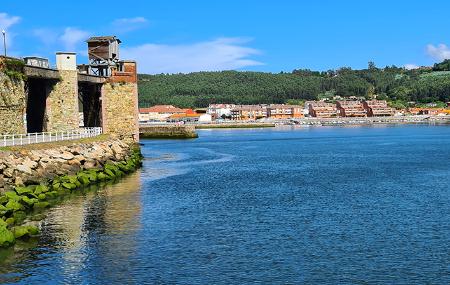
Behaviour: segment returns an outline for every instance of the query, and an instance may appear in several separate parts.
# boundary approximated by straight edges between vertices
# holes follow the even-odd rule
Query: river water
[[[40,239],[27,243],[18,243],[14,249],[0,251],[0,283],[25,284],[450,284],[450,128],[446,126],[405,125],[401,126],[340,127],[310,127],[234,130],[201,130],[199,140],[143,140],[144,168],[118,183],[77,196],[50,210],[43,224]]]

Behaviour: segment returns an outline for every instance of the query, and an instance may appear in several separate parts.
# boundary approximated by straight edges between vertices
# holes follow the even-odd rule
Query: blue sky
[[[78,51],[80,63],[86,62],[85,39],[92,35],[118,35],[122,40],[121,59],[137,59],[140,73],[171,73],[210,70],[226,70],[230,69],[279,72],[302,68],[325,70],[346,66],[354,68],[365,68],[368,61],[373,61],[379,66],[392,65],[412,67],[431,64],[450,57],[450,1],[385,0],[369,1],[342,0],[338,1],[252,0],[202,1],[198,0],[106,1],[4,1],[0,7],[0,28],[7,30],[9,53],[16,56],[37,55],[48,57],[54,62],[54,51]]]

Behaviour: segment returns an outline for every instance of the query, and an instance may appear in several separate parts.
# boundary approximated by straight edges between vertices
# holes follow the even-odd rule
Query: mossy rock
[[[131,167],[125,164],[126,165],[122,164],[119,164],[119,169],[124,172],[129,172],[133,169]]]
[[[63,184],[62,182],[62,186],[67,189],[73,190],[73,189],[77,188],[76,184],[68,182],[64,182]]]
[[[21,197],[15,192],[11,191],[7,191],[6,193],[5,191],[5,195],[8,199],[8,201],[15,201],[17,202],[21,200]]]
[[[38,194],[45,193],[49,191],[49,187],[45,185],[40,184],[42,185],[37,185],[35,190],[34,193],[38,195]]]
[[[32,191],[31,187],[16,187],[15,190],[17,194],[23,196],[21,195],[25,195],[29,193],[33,193],[33,189]]]
[[[47,193],[46,192],[46,196],[49,198],[56,198],[58,196],[58,192],[56,191],[51,191]]]
[[[50,203],[49,202],[41,201],[36,203],[35,203],[33,207],[35,209],[42,209],[46,208],[50,206]]]
[[[18,239],[28,235],[29,234],[28,229],[26,226],[18,226],[14,227],[10,230],[13,232],[15,239]]]
[[[105,173],[101,172],[97,175],[98,180],[103,181],[107,179],[107,175]]]
[[[26,225],[28,226],[17,226],[11,229],[12,233],[13,232],[15,239],[26,238],[36,235],[39,233],[39,228],[35,226],[31,225]]]
[[[90,181],[92,182],[96,182],[98,179],[98,174],[95,172],[91,173],[90,173],[87,175]]]
[[[56,183],[52,184],[52,189],[55,190],[59,190],[61,187],[61,183],[57,182],[59,183]]]
[[[40,221],[44,219],[45,219],[46,215],[42,213],[38,213],[40,214],[35,214],[30,217],[30,220],[35,221]]]
[[[70,175],[65,177],[67,178],[63,181],[68,182],[69,182],[73,184],[74,184],[78,181],[78,177],[74,175]]]
[[[5,206],[8,210],[15,211],[19,211],[23,209],[24,208],[23,205],[18,202],[14,200],[9,200],[9,201]]]
[[[23,200],[24,197],[33,198],[37,199],[38,195],[33,192],[34,193],[28,193],[25,195],[20,197],[22,197]]]
[[[5,204],[7,203],[9,199],[8,198],[6,195],[2,195],[1,197],[0,195],[0,205]]]
[[[26,226],[28,230],[29,235],[32,236],[39,234],[40,231],[38,227],[31,225],[27,225],[29,226]]]
[[[58,195],[61,196],[66,196],[71,194],[72,193],[70,189],[62,188],[59,192],[58,190]]]
[[[115,173],[118,171],[119,171],[119,167],[115,165],[111,164],[106,164],[104,168],[106,173],[107,170],[109,170]]]
[[[0,213],[3,212],[7,212],[8,211],[8,207],[7,209],[6,206],[0,204]]]
[[[38,195],[38,199],[41,200],[45,200],[47,196],[46,194],[42,193]]]
[[[14,233],[9,230],[8,230],[6,226],[1,226],[0,224],[0,247],[6,247],[11,245],[14,244],[15,240]]]
[[[106,169],[105,167],[104,173],[108,176],[108,179],[111,179],[116,177],[115,173],[110,169]]]
[[[23,202],[30,207],[34,206],[32,205],[34,204],[39,201],[37,200],[39,199],[33,198],[29,198],[26,196],[25,195],[22,199],[22,203]]]
[[[88,176],[84,174],[80,175],[78,177],[79,182],[83,185],[88,185],[90,182],[90,180]]]
[[[18,211],[13,213],[13,217],[15,221],[16,224],[20,224],[21,223],[25,220],[27,216],[25,212],[23,211]]]
[[[15,223],[15,219],[12,217],[10,217],[6,219],[5,222],[9,225],[13,225]]]

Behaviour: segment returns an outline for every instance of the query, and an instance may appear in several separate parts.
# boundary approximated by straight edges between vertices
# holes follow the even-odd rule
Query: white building
[[[211,115],[217,118],[223,117],[230,117],[231,115],[231,110],[237,106],[233,104],[210,104],[207,110],[207,114]]]
[[[212,115],[210,114],[204,114],[200,115],[200,116],[198,120],[198,122],[204,123],[208,123],[212,121]]]

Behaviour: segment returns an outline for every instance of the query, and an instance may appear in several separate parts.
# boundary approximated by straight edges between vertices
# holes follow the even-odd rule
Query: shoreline
[[[64,174],[60,173],[50,178],[43,176],[38,180],[34,180],[30,183],[19,185],[15,184],[3,189],[6,192],[0,192],[0,248],[7,248],[13,246],[17,240],[27,240],[39,234],[39,222],[45,215],[45,211],[49,208],[60,203],[66,197],[95,185],[116,181],[120,178],[132,173],[142,166],[142,155],[138,144],[129,145],[126,155],[125,153],[118,155],[119,159],[114,160],[113,156],[106,158],[102,163],[99,159],[97,164],[85,168],[81,168],[77,171],[68,171]],[[69,155],[69,152],[57,154],[58,148],[45,148],[45,151],[55,152],[55,156]],[[16,151],[22,155],[26,155],[26,149],[19,147],[12,152],[10,151],[12,156]],[[119,154],[117,145],[111,145],[111,153],[115,152]],[[36,150],[44,146],[38,146],[35,150],[31,152],[37,160],[37,154]],[[10,165],[3,160],[3,164],[8,165],[12,168],[23,166],[19,164],[16,166]],[[74,149],[73,152],[79,152],[81,149]],[[93,145],[94,149],[100,146]]]
[[[152,139],[165,139],[172,138],[176,139],[195,138],[199,137],[195,134],[195,130],[208,129],[234,129],[257,128],[271,128],[284,125],[313,126],[334,126],[357,125],[395,124],[425,124],[442,123],[440,124],[450,123],[450,116],[413,115],[413,116],[365,117],[345,117],[323,118],[310,117],[291,119],[281,119],[262,122],[246,121],[234,121],[218,123],[191,123],[180,125],[168,123],[162,124],[149,125],[143,124],[140,126],[141,130],[140,134],[141,138]]]
[[[262,123],[254,122],[256,123],[250,122],[246,122],[244,123],[221,123],[203,124],[199,124],[195,125],[195,129],[219,129],[224,128],[222,129],[245,128],[268,128],[275,127],[277,123]]]
[[[330,126],[353,125],[364,125],[387,124],[418,124],[441,123],[450,123],[450,116],[438,116],[419,115],[415,116],[383,117],[365,117],[357,118],[353,117],[331,118],[303,118],[295,120],[290,124],[301,125],[315,125]]]

